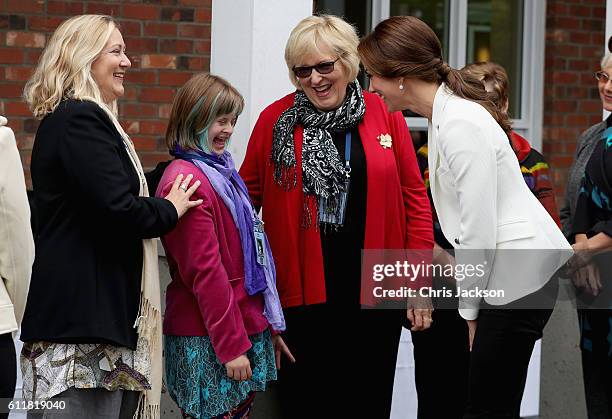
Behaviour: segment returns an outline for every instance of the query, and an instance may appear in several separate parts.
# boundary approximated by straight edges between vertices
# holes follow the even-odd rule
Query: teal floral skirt
[[[169,393],[172,398],[185,414],[197,419],[204,419],[213,418],[231,410],[249,397],[249,393],[257,391],[265,391],[268,381],[272,381],[277,379],[273,346],[270,332],[268,330],[249,337],[253,346],[247,353],[252,369],[252,379],[244,381],[237,381],[228,377],[225,366],[218,361],[209,336],[165,336],[165,359],[166,381]]]

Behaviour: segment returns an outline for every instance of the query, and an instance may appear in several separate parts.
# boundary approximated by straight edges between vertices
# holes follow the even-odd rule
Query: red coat
[[[252,132],[244,161],[239,173],[246,183],[255,206],[263,208],[263,220],[276,265],[278,291],[284,307],[321,303],[326,301],[323,261],[319,230],[301,227],[303,203],[301,161],[303,134],[303,126],[296,126],[294,133],[297,168],[297,185],[287,192],[275,182],[273,175],[274,168],[270,160],[274,125],[282,112],[294,104],[294,92],[273,103],[262,112]],[[365,249],[432,249],[433,241],[431,210],[426,190],[420,175],[410,135],[404,119],[401,113],[389,114],[379,96],[364,91],[366,111],[364,118],[358,127],[367,163],[367,195],[366,208]],[[383,148],[378,137],[382,134],[390,134],[392,138],[392,149]]]
[[[210,336],[218,361],[225,363],[245,353],[252,346],[247,336],[261,332],[269,326],[263,314],[263,298],[261,294],[249,297],[244,286],[244,267],[240,236],[231,214],[222,200],[215,192],[207,177],[192,163],[175,159],[165,171],[157,190],[157,196],[162,197],[168,194],[177,175],[181,173],[185,175],[194,174],[193,181],[200,180],[201,184],[191,199],[203,199],[203,204],[191,209],[180,219],[175,229],[162,237],[172,279],[167,289],[163,329],[164,334],[180,336]]]

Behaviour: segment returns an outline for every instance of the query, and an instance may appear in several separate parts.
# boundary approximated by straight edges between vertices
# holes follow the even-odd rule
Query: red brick
[[[28,107],[24,102],[19,101],[17,102],[5,102],[4,107],[4,114],[7,118],[10,116],[27,116],[31,118],[32,114]]]
[[[212,20],[212,10],[207,8],[197,8],[195,12],[195,21],[199,23],[210,23]]]
[[[573,43],[584,44],[589,44],[591,40],[591,33],[587,32],[577,31],[571,31],[569,34],[569,41]]]
[[[146,137],[130,137],[134,143],[136,150],[141,151],[156,151],[158,147],[158,142],[156,138]]]
[[[159,135],[164,135],[166,131],[167,124],[158,120],[146,120],[140,121],[140,134]]]
[[[588,63],[583,60],[569,60],[568,63],[568,70],[577,71],[588,71],[589,67]]]
[[[207,40],[199,41],[195,41],[195,52],[199,54],[210,54],[211,50],[211,41],[212,40],[208,39]]]
[[[127,86],[124,91],[124,95],[123,100],[128,101],[136,101],[138,98],[139,93],[139,89],[133,86]]]
[[[570,156],[566,155],[564,156],[552,156],[549,161],[550,161],[551,166],[558,168],[568,168],[572,165],[574,160],[573,156]]]
[[[573,126],[584,127],[588,126],[588,120],[587,115],[581,114],[577,114],[573,115],[567,115],[566,122],[568,126]]]
[[[5,68],[5,79],[12,81],[26,81],[30,78],[34,71],[34,67],[22,67],[10,66]]]
[[[212,4],[211,5],[211,0],[179,0],[179,4],[182,5],[187,6],[191,6],[204,7],[211,8]]]
[[[568,9],[566,5],[558,2],[548,2],[547,5],[547,13],[549,13],[556,16],[565,15],[567,14]]]
[[[133,21],[120,21],[120,30],[123,36],[142,36],[142,27],[141,22]]]
[[[584,19],[581,21],[581,25],[582,29],[586,30],[597,31],[603,31],[605,26],[604,24],[604,20],[600,19]]]
[[[171,39],[160,39],[159,42],[160,48],[160,52],[165,53],[191,54],[194,50],[194,41],[189,40]]]
[[[159,106],[150,104],[123,104],[121,108],[121,115],[124,117],[128,117],[132,118],[137,117],[158,117],[158,110]]]
[[[566,44],[565,44],[557,46],[555,53],[559,56],[560,56],[568,58],[575,58],[579,57],[579,47],[572,45]]]
[[[28,16],[29,27],[28,25],[29,30],[39,31],[52,32],[66,19],[58,17],[36,16]]]
[[[131,135],[134,134],[138,134],[140,131],[140,122],[138,121],[122,120],[121,124],[126,133]]]
[[[604,7],[593,7],[592,10],[592,16],[595,18],[605,19],[606,17],[606,8]]]
[[[122,17],[143,20],[158,20],[160,17],[160,9],[157,5],[141,4],[128,4],[123,4],[123,12]]]
[[[209,57],[188,57],[182,56],[184,57],[180,57],[179,62],[180,63],[179,68],[192,70],[199,71],[207,71],[209,68]]]
[[[126,49],[130,54],[135,53],[151,53],[157,51],[157,39],[153,38],[125,38]]]
[[[174,71],[170,72],[159,72],[159,84],[167,86],[182,86],[186,82],[193,76],[193,72],[183,72]]]
[[[11,48],[0,48],[0,63],[9,63],[22,64],[24,60],[24,54],[21,49]]]
[[[23,91],[23,84],[3,83],[0,86],[0,95],[4,98],[21,98]]]
[[[163,55],[152,54],[148,55],[141,55],[141,68],[155,68],[166,69],[164,68],[176,69],[177,65],[177,57],[174,55]]]
[[[553,82],[567,85],[568,84],[573,84],[577,82],[578,81],[578,77],[576,73],[572,72],[556,72],[553,76]]]
[[[177,29],[178,27],[176,23],[167,23],[147,22],[144,26],[144,36],[154,36],[173,37],[177,37]]]
[[[171,112],[172,108],[172,103],[167,103],[169,104],[163,104],[159,106],[158,111],[158,116],[159,118],[163,118],[164,120],[168,120],[170,117]]]
[[[592,16],[591,15],[591,7],[580,5],[573,5],[569,6],[569,14],[573,16],[588,17]]]
[[[582,113],[593,114],[598,113],[596,114],[601,114],[602,106],[602,105],[601,101],[590,101],[582,100],[579,104],[578,111]]]
[[[144,88],[140,96],[140,100],[144,102],[164,103],[168,103],[172,101],[175,93],[175,89],[165,88]]]
[[[47,0],[47,13],[50,14],[69,16],[83,14],[83,2],[72,2],[57,0]]]
[[[5,0],[6,9],[12,13],[22,12],[26,12],[43,13],[45,10],[45,0]]]
[[[179,36],[183,37],[194,38],[200,38],[198,39],[206,38],[210,38],[211,34],[211,30],[210,25],[186,24],[179,24]]]
[[[85,2],[86,12],[89,14],[101,14],[113,16],[120,16],[120,4],[98,3]]]
[[[20,135],[16,137],[17,139],[17,143],[19,150],[32,150],[32,149],[34,142],[34,136],[30,135]],[[14,132],[18,132],[22,130],[21,128],[18,129],[14,127],[11,127],[16,131]]]
[[[567,89],[567,93],[568,97],[570,97],[574,99],[583,99],[587,98],[588,94],[588,90],[581,86],[577,86],[579,87],[570,87]]]
[[[576,102],[569,100],[559,100],[554,103],[553,111],[558,112],[574,112],[577,110],[577,106]]]
[[[603,54],[601,46],[582,46],[581,49],[581,56],[584,58],[600,58]]]
[[[150,169],[156,166],[160,162],[169,160],[170,157],[168,153],[154,152],[150,152],[146,153],[138,153],[142,164],[145,169]]]
[[[155,71],[131,70],[126,73],[126,80],[128,83],[143,84],[157,84],[157,75]]]
[[[577,30],[580,29],[581,23],[581,19],[580,19],[576,17],[559,17],[557,20],[557,25],[562,28],[570,30],[575,29],[573,30]]]
[[[34,50],[28,50],[27,55],[26,63],[35,65],[38,63],[41,53],[42,55],[42,50],[38,49]]]
[[[44,48],[46,41],[44,33],[34,32],[11,32],[6,33],[6,42],[7,46],[21,47],[30,48]]]

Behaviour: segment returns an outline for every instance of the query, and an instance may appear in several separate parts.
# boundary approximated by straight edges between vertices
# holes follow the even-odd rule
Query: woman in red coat
[[[400,113],[389,114],[378,96],[363,91],[355,79],[359,70],[358,38],[353,27],[339,18],[331,16],[313,16],[305,19],[294,28],[287,43],[285,56],[291,80],[298,90],[273,103],[262,112],[254,128],[240,173],[256,207],[261,207],[277,270],[277,284],[287,323],[285,338],[297,362],[280,369],[279,388],[283,417],[316,417],[323,413],[306,401],[312,398],[320,405],[335,406],[334,413],[372,418],[389,418],[398,341],[405,313],[392,310],[360,310],[361,249],[431,249],[433,245],[431,210],[405,121]],[[431,309],[418,308],[407,311],[413,330],[426,329],[431,323]],[[361,395],[367,403],[355,403]]]

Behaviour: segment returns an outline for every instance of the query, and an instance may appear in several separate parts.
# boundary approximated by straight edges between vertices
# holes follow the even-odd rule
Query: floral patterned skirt
[[[248,398],[253,391],[265,391],[268,381],[276,380],[276,372],[274,352],[270,332],[268,330],[249,337],[253,346],[247,353],[252,369],[252,379],[244,381],[237,381],[227,377],[225,366],[218,361],[209,336],[165,336],[165,359],[166,381],[169,393],[172,398],[186,415],[198,419],[208,419],[221,415],[235,408]]]

